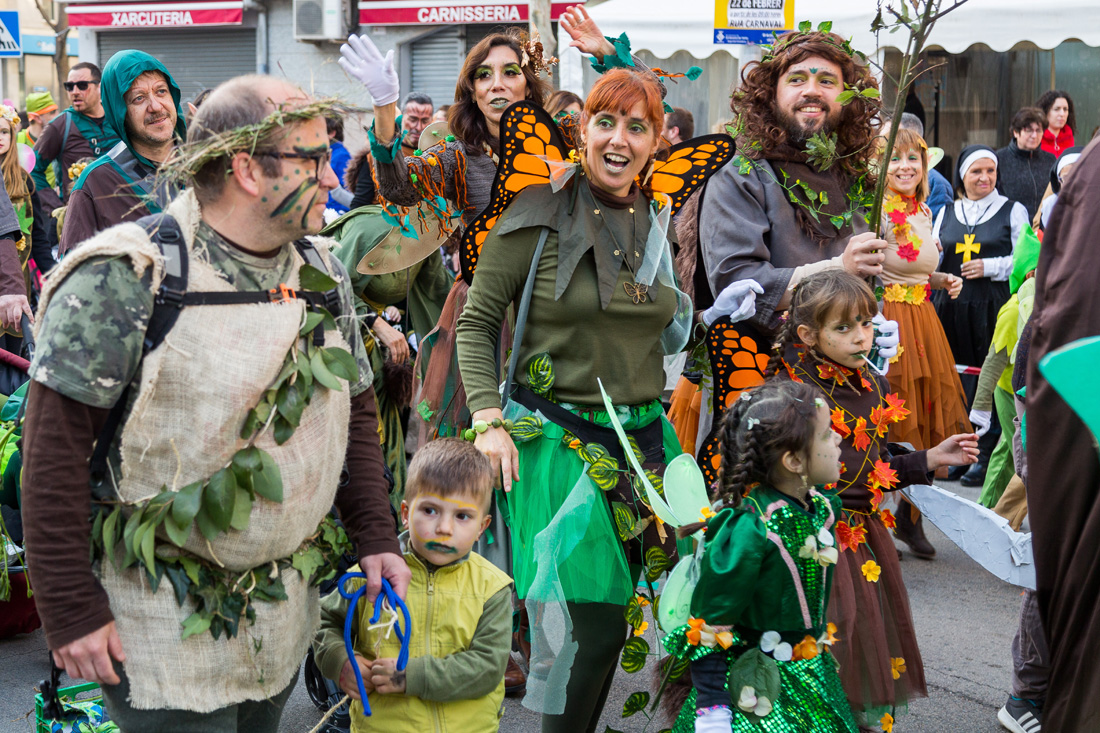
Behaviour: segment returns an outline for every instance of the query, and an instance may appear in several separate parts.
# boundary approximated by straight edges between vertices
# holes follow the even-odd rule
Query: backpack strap
[[[65,110],[63,114],[65,115],[65,123],[63,127],[61,148],[57,158],[54,159],[53,163],[55,174],[55,179],[61,190],[62,198],[64,198],[67,192],[67,188],[64,183],[66,171],[63,170],[62,158],[73,122],[70,110]]]
[[[323,307],[336,317],[340,312],[339,288],[323,292],[292,290],[284,285],[267,291],[223,292],[188,292],[188,253],[181,229],[175,218],[164,212],[140,218],[136,223],[143,227],[165,258],[164,277],[156,294],[142,347],[142,359],[161,344],[178,319],[183,308],[187,306],[252,304],[297,299],[303,300],[312,308]],[[90,482],[95,489],[101,487],[108,473],[108,453],[125,415],[132,386],[132,382],[124,390],[110,412],[98,436],[90,461]],[[305,238],[293,243],[305,262],[324,272],[329,272],[329,267],[314,246]],[[319,324],[312,334],[315,345],[324,344],[323,324]]]

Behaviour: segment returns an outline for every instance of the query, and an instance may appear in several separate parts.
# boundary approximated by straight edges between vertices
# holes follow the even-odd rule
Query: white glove
[[[397,101],[399,97],[399,81],[394,65],[394,52],[391,48],[384,58],[375,45],[367,35],[357,36],[353,34],[349,36],[348,43],[342,45],[340,49],[341,57],[338,62],[345,72],[363,84],[372,97],[374,106],[381,107]]]
[[[987,411],[972,409],[969,415],[969,420],[976,429],[976,434],[980,437],[987,433],[991,425],[991,411]]]
[[[714,305],[703,312],[702,317],[704,325],[708,327],[721,316],[729,316],[730,320],[734,323],[748,319],[755,315],[756,310],[755,301],[757,295],[765,293],[762,287],[755,281],[750,279],[734,281],[725,287],[716,299]]]
[[[899,327],[897,321],[887,320],[880,312],[874,316],[872,320],[878,334],[875,339],[875,343],[878,347],[878,354],[888,360],[893,358],[898,354],[899,334]]]
[[[732,728],[732,713],[730,708],[726,707],[722,707],[716,709],[710,710],[701,716],[696,717],[694,729],[696,733],[729,733]]]

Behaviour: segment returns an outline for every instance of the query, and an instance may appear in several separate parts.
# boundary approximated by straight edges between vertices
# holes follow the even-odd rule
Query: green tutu
[[[516,439],[519,456],[519,477],[506,499],[513,552],[513,575],[519,597],[525,599],[538,570],[536,536],[546,529],[573,491],[596,491],[597,495],[585,528],[581,521],[573,527],[581,536],[574,549],[558,564],[558,575],[565,598],[570,602],[626,604],[634,593],[634,577],[614,521],[610,504],[605,494],[586,478],[588,465],[582,458],[565,429],[541,417],[541,425],[528,440]],[[618,416],[625,430],[631,431],[647,427],[655,420],[661,420],[665,463],[682,452],[675,432],[665,417],[660,401],[618,409]],[[611,427],[605,409],[563,404],[567,409],[598,426]],[[514,421],[537,414],[512,400],[507,407],[505,416]],[[674,528],[666,527],[671,536]]]

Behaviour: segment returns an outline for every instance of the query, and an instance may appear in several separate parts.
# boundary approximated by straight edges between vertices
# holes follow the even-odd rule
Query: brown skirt
[[[836,568],[828,613],[829,620],[836,624],[839,641],[832,646],[832,652],[839,663],[841,681],[854,713],[862,725],[878,725],[882,715],[896,707],[902,709],[911,698],[927,696],[923,666],[897,553],[890,533],[877,514],[870,516],[845,512],[850,526],[866,528],[866,542],[859,544],[856,550],[842,549]],[[872,560],[880,567],[877,583],[864,576],[863,565]]]
[[[887,378],[891,389],[901,397],[910,413],[908,417],[890,427],[889,441],[911,443],[916,450],[931,449],[953,434],[973,432],[968,417],[964,392],[955,365],[955,361],[940,321],[931,302],[927,301],[918,305],[885,301],[884,317],[898,322],[901,350],[896,361],[890,364]]]
[[[698,386],[681,375],[671,395],[668,418],[674,429],[681,447],[684,452],[694,456],[698,433],[702,392]]]

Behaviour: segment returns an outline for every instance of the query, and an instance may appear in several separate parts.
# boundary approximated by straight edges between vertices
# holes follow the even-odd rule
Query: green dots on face
[[[261,200],[262,203],[266,203],[267,201],[267,197],[262,197]]]
[[[274,191],[278,191],[280,186],[276,185],[273,187]]]

